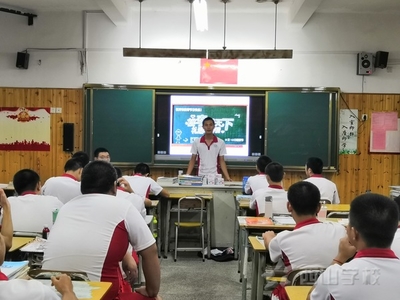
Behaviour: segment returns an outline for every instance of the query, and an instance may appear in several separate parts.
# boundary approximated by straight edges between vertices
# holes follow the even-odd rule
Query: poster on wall
[[[371,124],[370,147],[370,152],[395,153],[400,153],[400,119],[398,118],[398,114],[395,110],[395,112],[373,112],[371,116]]]
[[[238,78],[238,59],[219,60],[205,59],[201,59],[200,78],[200,84],[237,84]]]
[[[50,151],[50,108],[14,107],[0,107],[0,150],[19,151]]]
[[[339,154],[357,154],[357,146],[358,124],[358,109],[340,109],[339,145]]]

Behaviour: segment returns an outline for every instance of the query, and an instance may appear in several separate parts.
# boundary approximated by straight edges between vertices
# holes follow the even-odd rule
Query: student
[[[400,257],[400,213],[399,214],[399,223],[398,228],[396,232],[392,243],[391,248],[395,253],[397,257]],[[396,203],[399,210],[400,211],[400,196],[396,197],[394,200],[395,204]]]
[[[310,157],[307,161],[305,168],[305,173],[309,178],[304,181],[310,182],[317,186],[320,191],[321,199],[325,199],[331,201],[332,204],[339,204],[340,201],[336,185],[331,181],[323,177],[322,176],[323,166],[323,162],[320,158],[314,157]]]
[[[13,227],[11,213],[11,207],[6,195],[3,189],[0,189],[0,196],[1,216],[2,216],[1,221],[1,227],[0,236],[2,236],[4,242],[5,248],[6,252],[7,251],[12,247],[13,231]],[[0,255],[0,259],[3,257],[4,260],[4,257]],[[0,262],[0,267],[2,263],[3,262]]]
[[[149,178],[150,173],[150,169],[148,165],[144,163],[140,163],[136,165],[133,176],[123,176],[129,183],[133,191],[137,194],[148,199],[150,194],[167,198],[169,197],[169,193],[166,189],[162,188],[159,184],[150,177]]]
[[[258,173],[257,175],[251,176],[248,179],[245,185],[245,189],[244,190],[246,194],[251,194],[258,190],[259,189],[263,188],[268,187],[268,183],[266,179],[265,173],[265,169],[268,164],[272,162],[272,161],[268,156],[262,155],[257,160],[256,165],[256,169]]]
[[[70,158],[66,163],[64,167],[65,172],[63,175],[49,178],[44,184],[41,189],[41,193],[44,195],[48,195],[57,197],[61,202],[66,203],[70,200],[77,196],[81,195],[80,187],[80,183],[82,171],[82,165],[79,159]]]
[[[131,281],[137,271],[136,266],[131,253],[127,251],[129,243],[141,255],[146,286],[136,290],[142,295],[152,297],[156,297],[158,293],[160,284],[160,269],[157,249],[153,235],[138,211],[128,200],[115,198],[117,177],[114,167],[109,163],[102,161],[95,161],[88,164],[84,169],[82,175],[81,188],[82,196],[77,197],[65,204],[58,214],[57,221],[54,225],[44,252],[43,269],[73,271],[81,271],[86,272],[92,281],[103,281],[112,282],[112,286],[103,299],[111,300],[126,292],[130,293],[130,286],[122,281],[122,275],[119,264],[121,262],[126,275]]]
[[[59,209],[64,205],[58,198],[51,196],[40,195],[41,188],[39,175],[35,171],[28,169],[23,169],[16,173],[13,178],[13,185],[18,196],[8,197],[11,207],[11,211],[14,227],[14,231],[31,232],[42,232],[44,225],[46,225],[51,229],[53,221],[52,218],[52,213],[54,209]]]
[[[308,298],[313,300],[332,299],[398,299],[400,292],[398,281],[400,274],[400,260],[390,248],[396,231],[398,227],[399,213],[395,202],[384,196],[367,192],[355,198],[350,204],[349,221],[347,228],[347,236],[341,240],[337,255],[333,257],[332,265],[321,274]],[[345,262],[356,254],[351,262]]]
[[[96,149],[95,148],[94,155],[94,160],[100,160],[108,162],[112,161],[111,160],[109,151],[106,148],[100,147]]]
[[[252,198],[249,205],[250,209],[256,209],[256,215],[264,215],[265,207],[265,196],[272,196],[272,214],[289,214],[287,207],[287,193],[281,185],[283,178],[284,174],[284,170],[282,165],[276,162],[271,162],[265,167],[266,181],[269,185],[267,187],[259,189],[253,193]]]
[[[201,138],[195,139],[192,145],[191,150],[192,155],[187,168],[187,174],[191,174],[195,165],[196,159],[198,163],[198,176],[209,175],[215,175],[221,171],[227,181],[231,181],[224,158],[227,153],[225,143],[224,141],[213,134],[215,123],[213,118],[207,117],[202,122],[205,133]]]
[[[129,183],[126,179],[122,177],[122,173],[120,169],[115,167],[116,171],[118,180],[117,187],[117,195],[116,193],[117,198],[121,198],[128,199],[139,212],[142,216],[144,219],[146,215],[145,201],[145,197],[135,194],[131,187]],[[150,205],[151,205],[151,201],[149,200],[150,201]]]
[[[293,231],[283,231],[277,234],[272,231],[267,231],[263,235],[265,245],[269,252],[272,262],[277,262],[282,259],[285,266],[285,274],[292,270],[308,267],[313,268],[325,268],[329,266],[333,257],[335,256],[340,239],[346,235],[345,227],[340,224],[328,222],[324,223],[320,223],[315,216],[318,212],[320,208],[320,194],[318,188],[314,185],[308,182],[301,181],[294,184],[288,189],[288,199],[287,208],[295,221],[296,225]],[[287,295],[283,283],[274,288],[273,295],[278,299],[287,299]]]
[[[89,158],[88,154],[82,151],[77,151],[79,152],[74,153],[71,158],[75,158],[78,159],[81,163],[83,169],[87,164],[88,164],[90,159]]]

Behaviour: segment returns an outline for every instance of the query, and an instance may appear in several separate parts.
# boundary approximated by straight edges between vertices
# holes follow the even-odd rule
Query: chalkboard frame
[[[329,122],[330,134],[329,141],[330,146],[329,150],[330,161],[325,163],[324,169],[328,171],[337,171],[339,160],[338,137],[339,115],[339,110],[340,88],[330,87],[320,87],[316,88],[310,87],[304,88],[300,87],[284,88],[248,87],[215,86],[211,87],[205,86],[187,87],[165,86],[126,85],[125,85],[84,84],[84,91],[85,98],[84,111],[84,150],[88,152],[92,157],[93,153],[93,124],[91,124],[93,117],[93,101],[97,101],[93,97],[93,89],[140,90],[153,90],[153,117],[151,123],[152,128],[154,129],[154,110],[156,98],[155,96],[157,92],[178,91],[182,93],[191,93],[196,92],[204,94],[210,93],[214,90],[231,91],[236,94],[242,92],[261,94],[259,92],[264,92],[266,96],[266,101],[268,101],[268,93],[273,92],[314,93],[329,93],[333,104],[332,109],[332,118]],[[177,162],[171,161],[155,165],[154,158],[154,131],[153,129],[152,144],[152,158],[145,162],[150,165],[162,167],[182,167],[186,165],[181,162]],[[254,169],[254,161],[240,165],[227,163],[230,166],[239,169]],[[125,166],[133,166],[140,161],[113,161],[116,165]],[[268,154],[267,135],[268,105],[267,103],[266,108],[265,129],[266,127],[265,138],[265,153]],[[296,171],[304,170],[304,164],[292,166],[285,166],[285,170],[291,170]]]

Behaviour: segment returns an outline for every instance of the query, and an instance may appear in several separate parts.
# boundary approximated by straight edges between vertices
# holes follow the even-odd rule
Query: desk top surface
[[[251,245],[253,249],[253,250],[258,251],[267,251],[267,248],[266,250],[264,242],[263,240],[259,240],[256,236],[251,236],[248,238]]]
[[[164,188],[172,188],[193,189],[214,190],[222,189],[237,190],[238,190],[242,191],[243,189],[242,182],[227,182],[223,185],[208,185],[196,186],[184,185],[180,185],[177,183],[173,184],[169,183],[158,183]]]
[[[9,252],[12,252],[17,250],[34,240],[34,238],[30,237],[13,237],[12,243],[12,247],[10,248]]]
[[[169,199],[179,199],[183,197],[192,197],[197,196],[201,197],[206,200],[212,200],[213,196],[212,194],[208,194],[204,193],[205,194],[197,193],[193,193],[189,191],[185,193],[170,193]]]
[[[267,229],[274,230],[291,230],[296,226],[294,225],[272,224],[263,224],[262,222],[258,223],[257,222],[253,222],[249,225],[246,221],[246,219],[257,219],[257,217],[238,216],[237,219],[238,223],[241,228],[252,229],[269,230]],[[320,222],[337,222],[343,225],[347,225],[348,219],[332,218],[327,218],[323,219],[320,219]],[[266,218],[260,217],[261,220]]]
[[[92,297],[90,298],[79,298],[82,300],[101,300],[106,293],[110,288],[112,284],[113,283],[107,282],[88,282],[91,287],[95,287],[98,289],[93,289],[92,292]]]
[[[302,300],[306,299],[308,294],[312,287],[313,286],[286,286],[285,289],[290,300]]]
[[[340,212],[349,212],[350,208],[350,204],[326,204],[327,210],[329,212],[335,211]],[[246,199],[241,199],[240,198],[239,203],[240,208],[249,208],[250,200]]]

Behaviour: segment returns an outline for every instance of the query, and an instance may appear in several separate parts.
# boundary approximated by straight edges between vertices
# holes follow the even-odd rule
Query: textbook
[[[272,225],[274,224],[271,219],[263,217],[249,217],[251,218],[246,218],[246,221],[247,225]]]
[[[17,273],[25,267],[28,266],[29,261],[5,261],[0,267],[1,272],[3,273],[10,279]]]

